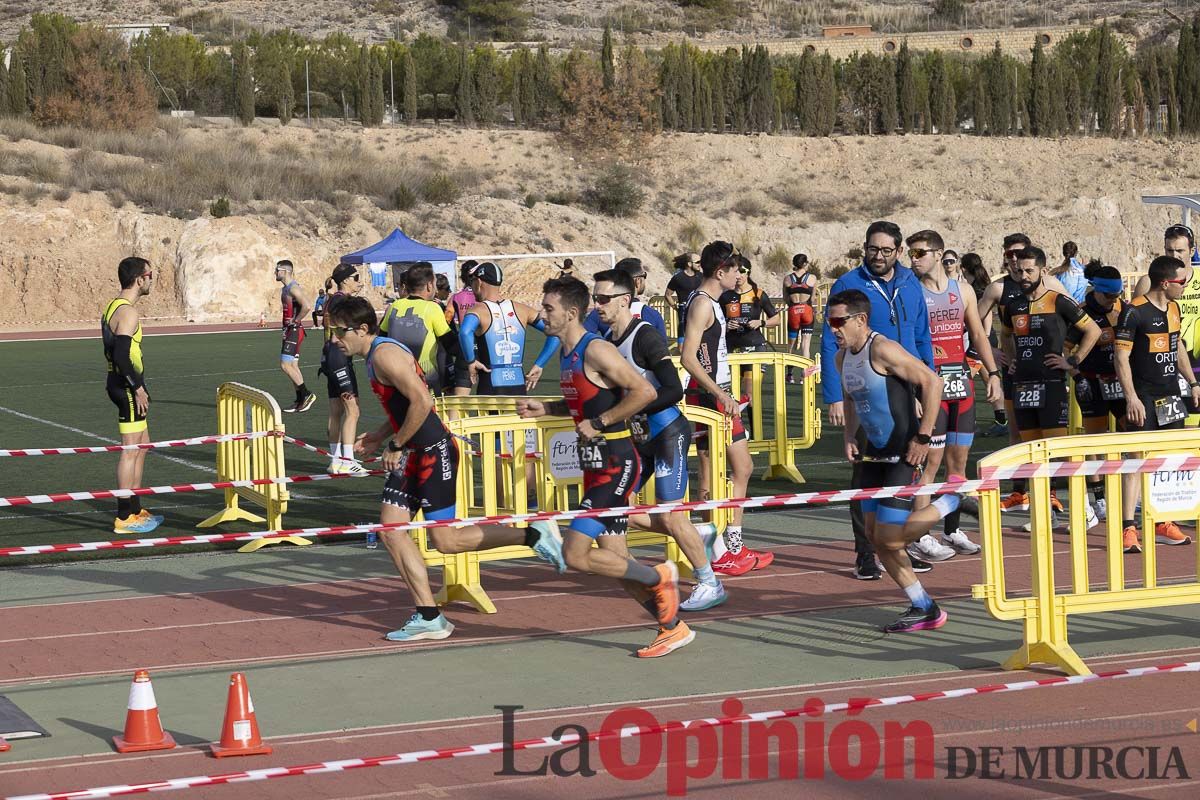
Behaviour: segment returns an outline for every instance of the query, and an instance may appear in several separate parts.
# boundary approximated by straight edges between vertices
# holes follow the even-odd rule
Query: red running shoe
[[[757,556],[748,548],[743,547],[736,556],[730,551],[726,551],[722,556],[711,564],[714,572],[728,576],[740,576],[754,569],[758,561]]]
[[[758,559],[751,570],[760,570],[770,565],[773,561],[775,556],[773,552],[763,551],[754,551],[744,547],[742,552],[749,552]]]

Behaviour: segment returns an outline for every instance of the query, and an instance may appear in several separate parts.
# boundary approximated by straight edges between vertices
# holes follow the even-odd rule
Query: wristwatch
[[[403,451],[403,446],[396,445],[394,438],[389,438],[387,446],[387,451],[395,453]]]
[[[988,370],[988,375],[992,377],[1001,377],[1002,375],[1000,370]]]
[[[1079,360],[1076,356],[1072,355],[1067,358],[1066,360],[1069,366],[1073,369],[1078,368],[1079,364]]]
[[[606,426],[602,421],[600,415],[588,421],[597,432],[601,432]]]
[[[929,445],[931,442],[931,436],[927,434],[917,433],[914,437],[915,442],[921,445]]]

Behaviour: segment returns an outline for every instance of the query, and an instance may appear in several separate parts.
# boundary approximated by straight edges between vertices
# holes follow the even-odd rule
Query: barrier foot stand
[[[771,463],[764,470],[761,477],[762,480],[789,480],[796,484],[804,484],[806,481],[796,466],[789,464],[783,464]]]
[[[464,602],[469,604],[481,613],[488,614],[498,613],[496,607],[482,587],[478,556],[474,553],[459,553],[446,558],[443,564],[443,587],[435,596],[435,603],[439,606],[444,606],[452,602]]]
[[[252,553],[266,546],[286,543],[298,546],[307,546],[312,544],[312,541],[299,536],[280,536],[252,540],[238,549],[238,553]]]
[[[227,506],[226,508],[197,524],[197,528],[207,528],[228,522],[243,521],[253,523],[262,523],[266,521],[264,517],[259,516],[246,511],[236,506]]]
[[[1022,670],[1033,664],[1048,664],[1059,667],[1068,675],[1091,675],[1092,671],[1086,665],[1069,644],[1057,644],[1046,642],[1035,642],[1023,645],[1003,662],[1002,668],[1006,670]]]

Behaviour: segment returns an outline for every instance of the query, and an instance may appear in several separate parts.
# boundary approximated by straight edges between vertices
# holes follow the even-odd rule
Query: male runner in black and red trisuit
[[[295,387],[296,397],[294,405],[283,408],[285,412],[303,412],[311,408],[316,399],[316,395],[307,389],[298,362],[301,345],[305,337],[303,322],[312,305],[307,296],[294,277],[294,268],[291,260],[279,260],[275,266],[275,279],[283,285],[280,294],[282,314],[283,339],[279,366]]]
[[[629,427],[629,419],[652,403],[656,396],[655,388],[630,365],[612,344],[585,329],[583,322],[588,312],[589,294],[585,284],[569,276],[545,282],[541,313],[547,334],[561,339],[560,386],[564,400],[545,403],[527,397],[516,400],[520,416],[570,415],[576,425],[584,491],[581,509],[599,509],[626,506],[642,469]],[[636,653],[641,658],[661,657],[692,642],[695,634],[677,616],[679,606],[676,565],[669,561],[652,568],[630,557],[625,540],[627,517],[579,517],[572,520],[562,540],[562,556],[571,568],[616,579],[656,619],[660,627],[654,642]]]

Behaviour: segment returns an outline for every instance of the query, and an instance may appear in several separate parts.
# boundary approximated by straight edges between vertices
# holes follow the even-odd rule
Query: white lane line
[[[195,336],[243,333],[279,332],[279,328],[260,328],[255,326],[230,330],[205,330],[174,332],[155,332],[151,329],[144,332],[145,337],[182,336]],[[17,343],[91,340],[100,338],[99,332],[67,336],[34,338],[24,337],[20,333],[7,332],[0,334],[0,343]],[[4,337],[20,337],[18,338],[2,338]]]

